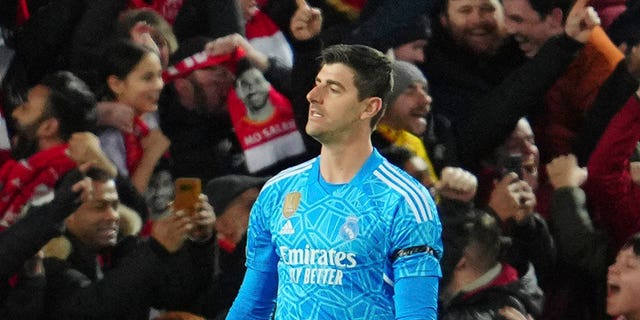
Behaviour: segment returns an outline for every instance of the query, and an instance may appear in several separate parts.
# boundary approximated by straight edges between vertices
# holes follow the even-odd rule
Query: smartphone
[[[501,164],[503,169],[503,176],[511,172],[515,172],[521,180],[523,177],[522,164],[522,160],[521,155],[517,154],[519,155],[511,155],[503,159],[503,163]]]
[[[175,210],[183,210],[190,214],[195,212],[195,204],[199,201],[199,197],[201,193],[201,180],[198,178],[188,178],[183,177],[175,179],[175,196],[173,205]]]

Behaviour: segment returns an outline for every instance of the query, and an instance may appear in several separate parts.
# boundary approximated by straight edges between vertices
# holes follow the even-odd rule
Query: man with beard
[[[497,85],[512,71],[524,61],[514,42],[508,39],[504,24],[504,15],[502,6],[498,0],[443,0],[441,10],[434,10],[437,16],[432,17],[433,36],[425,52],[426,62],[422,66],[424,73],[433,81],[430,85],[430,92],[435,102],[433,112],[438,115],[442,115],[455,124],[470,113],[471,103],[484,95],[493,87]]]
[[[562,74],[588,39],[594,26],[600,22],[594,12],[587,14],[584,3],[577,6],[573,17],[568,16],[560,35],[551,38],[536,57],[528,61],[517,47],[517,42],[509,37],[505,26],[503,7],[496,0],[446,0],[437,18],[441,23],[434,23],[434,38],[428,48],[427,61],[424,66],[425,75],[432,79],[431,94],[434,100],[433,110],[435,122],[433,126],[435,132],[439,133],[434,150],[444,146],[446,159],[438,159],[434,152],[434,163],[444,161],[444,165],[461,165],[474,171],[478,170],[478,159],[488,156],[511,132],[520,118],[540,108],[540,98]]]
[[[236,81],[236,86],[235,90],[237,95],[246,107],[246,115],[249,120],[255,122],[263,122],[267,120],[273,115],[275,107],[269,98],[270,85],[259,70],[254,67],[247,67],[243,72],[238,74]]]
[[[392,145],[403,147],[420,157],[427,166],[429,184],[435,184],[438,174],[434,169],[428,154],[420,136],[426,131],[426,118],[430,110],[432,100],[428,92],[428,84],[427,80],[418,68],[409,62],[401,61],[392,61],[394,85],[387,99],[389,106],[372,135],[373,146],[383,149]]]
[[[104,169],[110,167],[111,173],[115,175],[115,169],[110,165],[96,143],[91,144],[90,134],[71,136],[75,133],[93,129],[95,122],[95,97],[84,83],[72,74],[64,71],[46,76],[41,82],[30,90],[26,101],[14,109],[12,114],[17,131],[15,150],[19,151],[14,155],[21,161],[9,160],[0,168],[0,208],[1,215],[0,228],[10,226],[18,217],[24,205],[31,201],[35,203],[47,200],[58,180],[70,170],[76,167],[76,162],[83,162],[89,159],[98,159]]]

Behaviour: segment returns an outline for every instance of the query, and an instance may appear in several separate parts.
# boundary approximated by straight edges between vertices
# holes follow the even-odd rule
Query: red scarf
[[[36,196],[46,195],[53,190],[58,180],[67,172],[76,167],[76,164],[66,154],[67,145],[63,144],[39,152],[27,159],[19,161],[11,160],[7,161],[0,169],[0,226],[7,227],[14,223],[18,217],[24,205],[30,200]]]
[[[235,72],[237,62],[247,54],[244,51],[241,47],[237,47],[235,51],[231,53],[216,56],[208,55],[205,51],[199,52],[180,61],[163,71],[162,75],[165,85],[178,78],[183,78],[189,75],[193,71],[216,65],[221,65],[229,69],[233,74]]]
[[[132,132],[123,132],[124,143],[125,147],[126,155],[126,162],[127,168],[129,172],[129,176],[132,176],[136,169],[139,163],[142,158],[143,153],[143,149],[141,143],[142,138],[148,135],[149,131],[148,126],[138,117],[134,117],[134,126]]]
[[[273,114],[263,122],[255,122],[250,120],[247,115],[247,108],[237,95],[235,89],[230,90],[227,100],[229,112],[236,135],[244,152],[247,169],[252,174],[273,165],[282,160],[304,153],[305,149],[302,137],[296,127],[292,107],[288,99],[270,86],[269,95],[269,100],[274,107]]]

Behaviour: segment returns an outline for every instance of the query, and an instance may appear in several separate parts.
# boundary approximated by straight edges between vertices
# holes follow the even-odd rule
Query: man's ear
[[[553,19],[551,21],[553,27],[555,28],[559,28],[563,30],[564,23],[563,21],[564,15],[561,9],[556,7],[552,9],[552,10],[548,16],[549,19]]]
[[[180,103],[184,108],[188,110],[192,110],[196,108],[195,96],[194,91],[194,86],[191,81],[185,78],[181,78],[173,80],[173,85],[178,95],[178,99]]]
[[[370,119],[372,118],[380,112],[385,112],[382,108],[382,99],[378,97],[372,97],[365,99],[364,104],[365,102],[365,107],[362,113],[360,118],[364,120],[365,119]]]
[[[40,125],[37,131],[38,136],[47,137],[57,137],[59,134],[59,120],[55,118],[50,118],[48,119],[43,121]]]
[[[185,95],[190,91],[192,90],[191,85],[187,79],[183,78],[178,78],[173,81],[173,84],[176,91],[180,96],[184,96]]]
[[[444,27],[446,28],[448,25],[448,18],[447,18],[445,13],[441,13],[439,16],[440,24]]]
[[[455,266],[454,270],[462,270],[467,267],[467,264],[466,257],[463,255]]]

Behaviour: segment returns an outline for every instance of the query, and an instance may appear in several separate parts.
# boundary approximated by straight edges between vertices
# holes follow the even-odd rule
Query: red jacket
[[[609,39],[602,28],[596,27],[584,48],[580,52],[564,73],[555,83],[545,96],[545,110],[540,114],[540,118],[535,121],[536,142],[541,151],[541,163],[547,163],[557,156],[571,152],[571,141],[575,138],[582,123],[585,114],[591,107],[602,85],[610,75],[624,56]]]
[[[549,214],[548,206],[552,189],[547,183],[547,177],[544,165],[559,155],[573,153],[572,143],[579,132],[586,113],[591,107],[597,96],[600,88],[610,75],[624,56],[611,41],[601,27],[595,27],[588,42],[569,66],[566,71],[547,92],[544,99],[544,112],[537,113],[533,128],[536,139],[536,143],[540,151],[540,186],[536,194],[538,198],[538,211],[543,217],[548,218]]]
[[[633,182],[629,170],[629,159],[640,138],[640,99],[634,95],[619,112],[613,117],[591,156],[588,165],[589,178],[584,188],[585,189],[592,217],[604,227],[611,237],[615,252],[619,249],[633,233],[640,231],[640,187]]]

